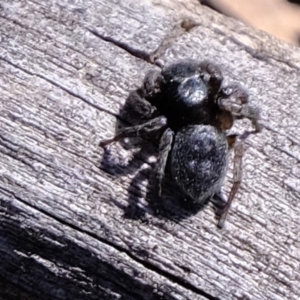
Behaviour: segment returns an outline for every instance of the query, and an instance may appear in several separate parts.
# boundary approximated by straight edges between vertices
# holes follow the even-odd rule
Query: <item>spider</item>
[[[210,201],[218,207],[218,227],[222,229],[232,202],[240,186],[242,174],[243,135],[231,134],[227,133],[236,119],[247,118],[253,123],[254,131],[247,133],[255,133],[261,130],[259,122],[259,109],[249,103],[249,96],[245,89],[238,83],[232,83],[227,86],[222,86],[223,78],[220,68],[215,64],[207,60],[200,62],[193,60],[183,60],[165,67],[161,72],[153,70],[146,75],[143,86],[130,95],[135,107],[147,121],[142,124],[121,129],[113,138],[100,141],[100,146],[104,147],[123,138],[156,133],[160,136],[159,152],[154,172],[159,196],[161,196],[161,188],[167,163],[169,160],[172,178],[188,198],[194,203],[203,205]],[[229,149],[234,149],[233,184],[226,202],[221,190],[227,170]]]

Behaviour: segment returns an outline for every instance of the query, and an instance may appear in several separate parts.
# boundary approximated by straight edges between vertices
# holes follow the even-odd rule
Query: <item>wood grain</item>
[[[96,1],[5,1],[0,4],[0,258],[0,299],[299,299],[300,244],[299,237],[300,191],[299,84],[300,54],[298,49],[201,6],[197,1]],[[147,71],[182,58],[210,59],[221,65],[227,81],[239,81],[249,90],[253,103],[261,107],[264,131],[247,139],[242,187],[235,200],[224,230],[217,229],[213,211],[210,206],[192,215],[178,203],[178,195],[170,179],[166,180],[163,199],[159,208],[151,202],[151,173],[157,152],[157,144],[140,138],[132,144],[122,142],[112,145],[106,154],[98,145],[100,140],[112,136],[117,126],[132,122],[129,114],[120,114],[130,91],[138,87]],[[242,121],[233,129],[240,132],[250,125]],[[231,174],[230,170],[224,191],[229,192]]]

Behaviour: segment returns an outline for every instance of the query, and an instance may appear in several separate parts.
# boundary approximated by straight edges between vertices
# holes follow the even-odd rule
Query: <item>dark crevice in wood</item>
[[[24,288],[20,287],[19,283],[13,284],[7,277],[3,276],[2,277],[0,273],[0,300],[14,300],[18,299],[31,300],[40,300],[40,296],[34,296],[31,291],[27,292]],[[48,299],[44,298],[42,298],[46,300]]]
[[[147,53],[143,51],[136,49],[125,43],[118,41],[111,37],[102,35],[94,29],[90,28],[86,28],[89,32],[98,37],[104,41],[111,43],[116,46],[124,50],[130,54],[134,56],[142,59],[152,64],[154,63],[151,60],[151,56]]]
[[[38,76],[38,75],[27,70],[17,65],[12,62],[11,62],[5,58],[0,56],[0,60],[2,60],[7,63],[20,70],[24,72],[29,75],[34,76]]]
[[[131,47],[129,44],[122,42],[118,41],[112,37],[101,34],[96,30],[92,28],[86,28],[89,32],[98,37],[104,41],[111,43],[116,46],[124,50],[130,54],[147,62],[161,67],[161,64],[157,61],[166,51],[169,48],[173,45],[175,41],[185,33],[189,31],[198,25],[196,22],[190,19],[183,19],[180,23],[175,25],[169,34],[165,37],[157,48],[157,49],[150,53]]]
[[[6,282],[2,281],[1,274],[0,279],[5,288],[13,287],[16,283],[18,290],[17,294],[25,294],[30,291],[30,296],[41,296],[37,299],[119,299],[117,294],[121,294],[127,299],[148,299],[147,295],[150,294],[155,297],[157,293],[151,285],[143,284],[130,275],[120,270],[110,263],[102,260],[92,255],[88,250],[81,247],[64,236],[58,237],[47,230],[40,232],[23,228],[19,231],[15,229],[21,227],[17,219],[12,222],[5,222],[1,223],[1,227],[8,233],[5,240],[2,240],[1,246],[5,248],[1,255],[3,262],[4,272],[12,272],[16,275],[9,278]],[[11,214],[16,214],[19,209],[9,204],[4,205]],[[166,293],[164,299],[175,300],[173,297]],[[12,256],[5,249],[9,247],[13,248]],[[17,266],[8,263],[12,260],[18,260]],[[42,273],[45,280],[41,282],[38,278]],[[46,267],[45,264],[53,265],[53,268]],[[32,291],[31,287],[34,281],[35,287]],[[15,297],[14,299],[28,299]],[[19,213],[21,215],[23,211],[21,209]],[[79,294],[82,298],[77,298]],[[77,284],[73,285],[74,280]],[[154,299],[162,299],[158,297]],[[72,257],[71,261],[69,255]],[[113,274],[116,276],[109,276]]]
[[[296,163],[300,163],[299,157],[298,159],[295,155],[292,155],[294,154],[288,152],[287,150],[277,146],[273,146],[273,148],[279,151],[280,152],[281,152],[294,159],[298,162]]]
[[[180,286],[197,294],[205,297],[210,300],[218,300],[219,298],[213,296],[207,293],[203,290],[186,281],[185,279],[172,274],[167,271],[163,270],[149,262],[136,256],[129,250],[125,249],[109,240],[107,236],[113,236],[109,229],[102,223],[101,225],[106,233],[107,237],[101,237],[94,233],[76,226],[44,210],[37,208],[26,201],[19,197],[13,192],[1,187],[1,189],[10,194],[17,200],[35,210],[37,210],[41,213],[54,220],[72,229],[77,232],[84,234],[96,240],[113,248],[119,252],[125,254],[133,260],[142,265],[146,268],[164,277],[174,283]]]

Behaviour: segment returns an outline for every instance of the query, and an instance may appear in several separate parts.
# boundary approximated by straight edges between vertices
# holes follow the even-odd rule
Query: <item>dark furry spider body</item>
[[[228,210],[241,182],[242,157],[243,151],[242,144],[237,135],[227,135],[226,131],[232,127],[234,119],[247,118],[251,120],[256,132],[260,130],[258,122],[259,113],[257,109],[249,104],[247,92],[238,84],[232,84],[222,87],[223,76],[219,67],[208,61],[199,62],[190,60],[186,60],[171,65],[165,68],[161,72],[151,71],[146,75],[143,86],[130,95],[135,104],[135,108],[149,121],[139,125],[122,129],[116,136],[111,139],[101,141],[100,145],[105,146],[122,138],[156,132],[160,133],[159,153],[155,169],[159,195],[161,194],[161,186],[165,171],[167,161],[169,156],[172,177],[185,194],[191,198],[195,203],[203,204],[210,200],[222,206],[218,226],[223,228]],[[235,149],[233,186],[226,202],[220,192],[227,169],[228,151],[231,147]]]

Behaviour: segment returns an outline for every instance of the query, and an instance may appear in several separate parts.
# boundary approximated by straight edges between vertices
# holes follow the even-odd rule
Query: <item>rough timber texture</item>
[[[96,0],[74,1],[40,1],[2,0],[0,4],[0,286],[0,299],[300,299],[300,261],[300,144],[299,131],[300,125],[299,86],[300,58],[299,50],[203,7],[198,2],[160,0],[138,1]],[[220,64],[228,80],[241,81],[249,90],[253,102],[261,107],[265,128],[263,132],[247,140],[242,187],[234,203],[224,230],[217,229],[213,211],[210,206],[191,216],[175,200],[176,194],[167,181],[162,202],[164,209],[157,211],[146,198],[152,185],[147,185],[157,148],[157,144],[144,140],[137,141],[137,145],[144,147],[141,152],[120,142],[110,147],[111,155],[106,155],[98,145],[99,141],[114,134],[119,112],[130,91],[140,85],[144,75],[159,58],[160,63],[169,63],[187,57],[199,59],[208,58]],[[246,121],[234,129],[239,131],[248,126]],[[231,172],[224,190],[228,193]]]

